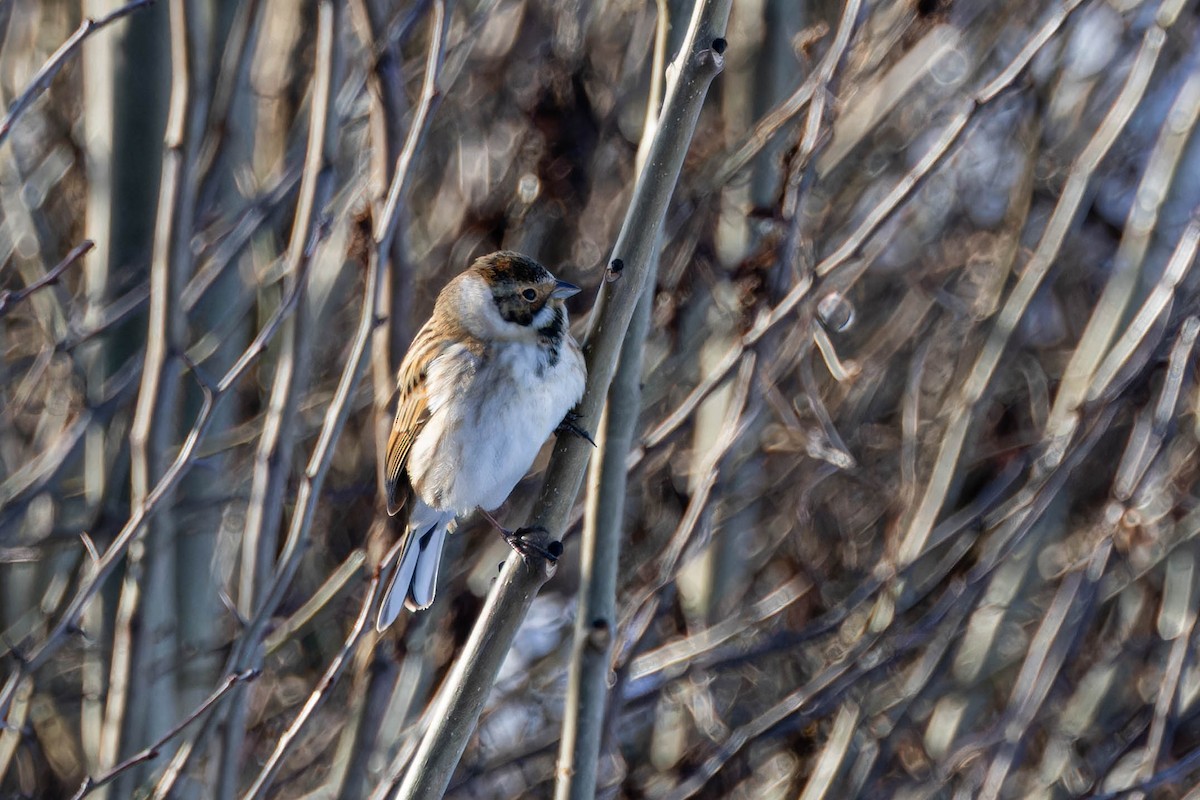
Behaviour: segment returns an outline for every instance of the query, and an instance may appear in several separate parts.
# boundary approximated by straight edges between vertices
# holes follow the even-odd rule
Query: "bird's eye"
[[[530,302],[534,301],[537,297],[537,292],[531,288],[527,288],[522,292],[522,296],[528,301]]]

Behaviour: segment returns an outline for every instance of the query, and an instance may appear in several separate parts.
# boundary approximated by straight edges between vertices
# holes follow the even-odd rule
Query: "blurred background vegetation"
[[[1200,664],[1197,660],[1197,279],[1192,269],[1200,236],[1200,13],[1187,1],[736,0],[724,72],[713,84],[664,227],[644,359],[640,425],[630,454],[612,667],[597,792],[600,797],[1200,797]],[[355,627],[375,564],[393,536],[380,514],[376,460],[396,366],[441,286],[476,256],[504,246],[530,254],[584,289],[571,311],[586,318],[633,191],[660,20],[667,56],[679,46],[692,4],[677,0],[481,0],[450,5],[441,31],[421,0],[158,0],[88,35],[47,82],[36,75],[81,24],[123,7],[114,0],[0,0],[0,170],[0,798],[70,798],[88,777],[109,781],[89,796],[242,797],[277,752],[270,797],[386,797],[410,755],[431,697],[466,639],[507,545],[474,517],[451,539],[437,604],[379,636]],[[534,602],[446,796],[483,799],[551,795],[578,589],[581,501],[557,573]],[[432,63],[438,83],[371,310],[369,242]],[[370,330],[369,368],[340,400],[355,334]],[[545,458],[500,513],[511,524],[523,522]],[[297,736],[284,735],[313,696],[322,701]],[[318,683],[340,654],[350,659],[335,681]],[[189,724],[138,763],[121,763]]]

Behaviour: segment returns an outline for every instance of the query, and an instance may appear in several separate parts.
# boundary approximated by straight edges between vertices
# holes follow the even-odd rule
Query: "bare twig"
[[[398,15],[394,6],[374,0],[353,0],[348,7],[366,59],[366,88],[369,98],[371,157],[369,196],[372,216],[381,213],[406,141],[407,113],[411,110],[405,85],[406,71],[401,46],[428,12],[428,2],[417,2]],[[367,541],[368,564],[376,567],[385,556],[392,536],[392,525],[383,498],[384,457],[391,419],[387,409],[395,393],[395,376],[402,353],[413,335],[414,325],[412,310],[417,282],[405,231],[409,227],[407,209],[401,209],[397,232],[384,256],[391,264],[377,299],[376,316],[382,323],[372,335],[371,374],[374,398],[373,419],[377,498]],[[370,765],[384,732],[383,725],[399,671],[396,655],[372,629],[356,657],[354,680],[355,700],[338,749],[348,757],[338,759],[333,784],[340,781],[339,798],[364,797],[372,781]],[[428,657],[410,659],[404,666],[410,680],[431,664]],[[424,113],[433,113],[440,98],[436,93]]]
[[[1120,94],[1099,128],[1072,166],[1069,178],[1058,203],[1037,247],[1000,312],[950,414],[934,467],[924,492],[907,525],[898,556],[901,565],[912,562],[924,551],[927,537],[944,502],[975,409],[991,380],[1010,338],[1059,251],[1085,194],[1095,168],[1130,118],[1145,90],[1166,36],[1160,28],[1152,27],[1145,35],[1142,46]]]
[[[845,0],[833,40],[818,66],[792,95],[766,114],[756,123],[754,128],[730,153],[722,155],[719,167],[702,170],[702,174],[710,176],[706,188],[711,190],[724,186],[760,152],[766,147],[775,136],[807,106],[817,92],[822,90],[845,53],[850,41],[862,7],[862,0]]]
[[[12,127],[19,117],[48,86],[64,65],[77,51],[88,36],[133,13],[153,5],[157,0],[135,0],[98,19],[85,18],[78,28],[55,52],[34,77],[30,84],[10,105],[5,117],[0,122],[0,146],[7,139]]]
[[[188,336],[187,319],[181,308],[181,294],[191,271],[195,189],[192,177],[197,141],[195,136],[208,104],[201,87],[207,77],[197,63],[197,43],[203,48],[203,28],[182,0],[169,0],[171,79],[169,112],[164,139],[161,177],[150,264],[150,303],[142,378],[129,435],[131,505],[142,506],[169,466],[169,449],[176,442],[178,413],[182,398],[182,359]],[[166,714],[174,694],[174,674],[156,673],[148,666],[171,656],[175,649],[174,533],[173,492],[166,493],[155,518],[148,521],[141,534],[146,546],[131,549],[117,604],[107,696],[101,735],[100,764],[115,764],[123,749],[140,746],[170,721]],[[133,773],[121,777],[116,794],[128,794]]]
[[[96,776],[88,776],[73,796],[73,800],[80,800],[94,790],[107,784],[126,771],[140,764],[148,762],[157,758],[162,748],[185,728],[205,715],[218,701],[238,684],[252,681],[261,675],[258,671],[249,670],[244,672],[230,675],[195,709],[154,743],[101,774]]]
[[[812,711],[830,698],[839,696],[841,690],[867,674],[885,668],[904,652],[924,645],[940,626],[957,626],[969,606],[964,595],[972,591],[960,581],[950,585],[930,610],[907,630],[890,632],[886,639],[879,633],[868,629],[863,631],[848,652],[823,669],[804,685],[791,692],[758,716],[734,730],[712,755],[704,760],[693,774],[673,788],[666,796],[671,800],[686,800],[702,791],[706,785],[733,757],[750,743],[787,719]]]
[[[1182,698],[1177,699],[1181,675],[1190,648],[1189,644],[1196,621],[1197,596],[1195,578],[1195,546],[1182,548],[1169,559],[1165,576],[1165,592],[1158,619],[1159,636],[1172,642],[1154,707],[1154,715],[1138,776],[1144,781],[1151,777],[1161,757],[1165,741],[1169,742],[1168,732],[1173,710],[1178,714],[1177,703],[1182,705]],[[1140,800],[1144,796],[1136,794],[1129,800]]]
[[[1095,601],[1095,586],[1102,575],[1112,548],[1108,540],[1092,554],[1085,570],[1073,572],[1064,578],[1034,638],[1013,689],[1004,726],[1004,741],[989,765],[979,796],[985,800],[993,800],[998,796],[1026,730],[1056,679],[1071,645],[1077,637],[1078,625],[1066,624],[1078,621],[1089,605]]]
[[[273,653],[290,640],[339,594],[350,580],[358,573],[366,559],[366,554],[362,549],[355,549],[306,602],[286,619],[279,623],[265,639],[263,644],[264,650],[267,654]]]
[[[1132,300],[1140,281],[1140,276],[1157,224],[1160,210],[1167,196],[1162,187],[1170,184],[1200,116],[1200,60],[1194,60],[1191,73],[1178,92],[1149,157],[1140,181],[1104,290],[1096,303],[1086,326],[1063,373],[1047,425],[1050,437],[1058,441],[1069,436],[1074,427],[1076,410],[1087,394],[1094,375],[1109,352],[1109,346],[1123,324],[1125,309]],[[1153,28],[1147,42],[1165,39],[1165,32],[1160,28]]]
[[[445,34],[445,5],[435,1],[432,19],[431,42],[422,97],[391,185],[384,216],[376,221],[375,242],[366,278],[362,309],[345,367],[300,483],[288,531],[270,583],[264,587],[254,617],[249,620],[229,659],[230,665],[244,665],[254,660],[270,619],[289,586],[307,546],[317,502],[334,454],[334,447],[344,427],[351,409],[351,399],[366,369],[371,334],[376,325],[375,312],[376,302],[387,266],[386,255],[398,223],[400,204],[411,178],[410,167],[425,132],[427,113],[436,91],[436,82]],[[195,740],[184,744],[156,786],[154,797],[166,797],[195,751]]]
[[[655,140],[612,255],[625,264],[621,280],[603,284],[585,350],[588,369],[587,390],[577,411],[583,419],[598,420],[617,364],[619,352],[636,305],[643,292],[654,247],[710,82],[723,69],[724,33],[730,3],[705,0],[696,4],[687,36],[675,65],[679,75],[671,82]],[[539,588],[552,574],[548,565],[527,566],[518,554],[509,556],[465,647],[435,701],[431,725],[420,744],[396,796],[404,799],[441,797],[458,762],[507,651]],[[532,522],[549,531],[561,532],[574,504],[592,448],[588,444],[570,437],[557,441]]]
[[[204,400],[190,431],[174,460],[142,503],[134,508],[131,516],[120,529],[88,577],[76,590],[71,600],[43,639],[28,651],[26,660],[12,671],[0,692],[0,718],[6,718],[22,678],[43,665],[66,643],[70,634],[77,631],[83,612],[122,558],[135,536],[156,512],[159,505],[193,465],[196,450],[212,423],[214,411],[264,351],[285,318],[294,312],[299,299],[299,286],[276,310],[250,345],[214,387],[205,387]]]
[[[328,698],[329,693],[336,683],[349,657],[368,627],[367,623],[374,608],[380,577],[377,571],[372,577],[362,601],[358,617],[339,651],[335,655],[319,682],[292,723],[279,739],[274,750],[250,787],[243,795],[243,800],[252,800],[263,797],[270,787],[277,772],[293,746],[298,742],[303,727]]]
[[[1162,275],[1145,299],[1143,303],[1097,368],[1087,389],[1086,398],[1089,402],[1110,398],[1119,384],[1117,377],[1128,371],[1132,356],[1144,345],[1156,323],[1170,310],[1177,288],[1192,268],[1200,247],[1200,209],[1197,209],[1175,246]]]
[[[2,317],[31,294],[46,286],[56,283],[63,273],[78,261],[94,247],[94,243],[88,239],[70,251],[64,259],[41,278],[23,289],[15,291],[0,291],[0,317]]]
[[[242,539],[238,610],[243,619],[255,619],[264,590],[270,583],[272,560],[276,555],[285,494],[293,460],[294,420],[307,379],[311,336],[301,314],[285,322],[268,407],[256,453]],[[315,248],[321,215],[333,191],[333,160],[337,145],[338,115],[331,111],[340,76],[337,13],[334,3],[324,0],[317,7],[317,40],[310,106],[308,139],[299,193],[286,259],[284,286],[286,291],[305,275]],[[227,734],[223,739],[218,781],[218,798],[232,798],[236,793],[243,755],[244,720],[247,709],[240,690],[231,697]],[[262,651],[255,647],[252,658],[238,664],[235,669],[260,668]]]
[[[824,277],[837,274],[879,228],[917,188],[921,182],[949,153],[979,108],[996,100],[1018,78],[1034,57],[1083,0],[1068,0],[1039,30],[1013,59],[992,79],[967,100],[941,131],[920,160],[871,211],[846,239],[814,268],[816,275]],[[644,446],[650,448],[660,444],[686,421],[705,398],[723,382],[744,353],[757,345],[766,334],[787,317],[810,295],[814,282],[806,275],[768,312],[763,314],[746,334],[728,350],[718,363],[675,409],[644,436]]]
[[[96,407],[84,411],[55,437],[50,447],[35,456],[19,469],[13,472],[0,486],[0,542],[6,538],[6,531],[12,531],[11,522],[19,517],[40,493],[53,486],[60,480],[82,442],[90,425],[107,423],[124,407],[136,388],[141,369],[141,360],[134,358],[109,379],[109,385],[105,387],[108,393]]]

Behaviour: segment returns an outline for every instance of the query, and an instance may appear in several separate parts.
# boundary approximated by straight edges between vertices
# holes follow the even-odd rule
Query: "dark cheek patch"
[[[532,325],[535,310],[529,302],[518,296],[496,297],[496,303],[502,317],[507,321],[526,326]]]

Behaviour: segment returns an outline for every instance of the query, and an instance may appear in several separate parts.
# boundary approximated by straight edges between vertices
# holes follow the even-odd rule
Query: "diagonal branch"
[[[705,98],[708,86],[724,66],[724,32],[731,0],[703,0],[695,5],[688,33],[677,60],[656,135],[612,255],[625,264],[620,279],[603,285],[585,352],[588,369],[587,389],[577,412],[586,420],[599,420],[633,311],[644,289],[655,245]],[[441,797],[473,731],[491,686],[536,593],[554,572],[547,562],[528,565],[515,553],[508,558],[465,647],[432,706],[431,721],[396,796],[400,799]],[[534,517],[534,524],[555,532],[562,532],[574,504],[592,448],[580,439],[565,436],[556,443]]]
[[[44,276],[23,289],[15,291],[0,291],[0,318],[6,314],[19,303],[35,292],[58,281],[63,273],[94,248],[94,242],[86,240],[70,251],[67,256]]]
[[[6,140],[15,122],[46,89],[65,64],[81,46],[88,36],[133,13],[153,5],[157,0],[135,0],[98,19],[85,18],[78,28],[55,52],[36,74],[28,87],[14,100],[0,124],[0,146]]]
[[[421,99],[393,177],[384,214],[378,219],[365,285],[362,309],[348,357],[334,396],[326,413],[318,439],[301,478],[288,530],[272,580],[263,588],[255,613],[235,645],[228,662],[233,670],[242,669],[254,661],[273,614],[291,583],[309,543],[314,516],[321,489],[333,459],[335,447],[352,409],[352,398],[367,366],[371,334],[376,326],[375,307],[388,265],[387,257],[392,239],[396,234],[402,200],[411,182],[411,166],[424,136],[430,107],[438,92],[437,81],[447,28],[445,2],[435,2],[431,22],[430,47]],[[156,786],[154,798],[172,795],[174,784],[195,752],[199,737],[184,744]]]
[[[261,673],[249,670],[244,672],[229,675],[201,704],[167,732],[154,743],[96,777],[87,776],[71,800],[81,800],[92,791],[107,784],[126,771],[140,764],[154,760],[167,743],[189,725],[204,716],[217,702],[237,685],[255,680]]]
[[[76,590],[66,608],[41,642],[28,651],[0,689],[0,721],[6,719],[23,677],[44,665],[67,642],[69,634],[77,632],[84,611],[123,557],[131,542],[156,512],[162,500],[170,494],[194,464],[197,449],[214,421],[217,408],[264,351],[283,321],[295,311],[299,300],[299,285],[276,310],[253,341],[215,386],[205,386],[204,401],[189,433],[172,463],[142,503],[138,505],[99,560],[95,561],[86,579]]]

